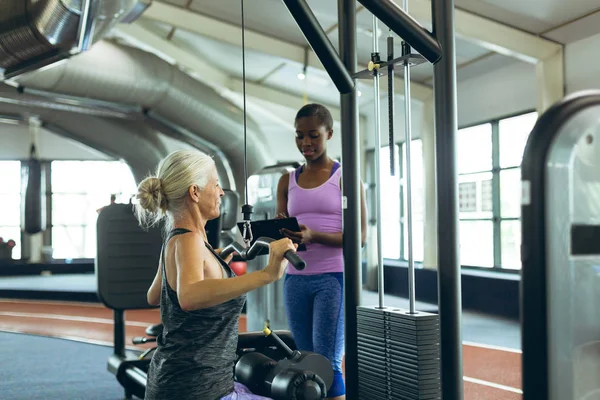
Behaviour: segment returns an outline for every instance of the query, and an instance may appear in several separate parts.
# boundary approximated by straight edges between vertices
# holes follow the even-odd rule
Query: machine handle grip
[[[269,244],[275,240],[267,237],[259,237],[250,248],[246,248],[242,245],[236,242],[234,242],[226,246],[220,253],[220,257],[224,259],[234,252],[238,253],[243,260],[251,260],[255,258],[263,248],[269,248]],[[289,249],[283,256],[298,270],[303,270],[306,266],[305,261],[295,252]]]
[[[222,249],[221,253],[219,254],[222,259],[226,259],[229,255],[235,252],[236,252],[241,256],[243,255],[245,251],[245,247],[239,243],[237,242],[232,242]],[[244,258],[246,257],[241,257]]]
[[[288,357],[290,357],[294,355],[294,351],[288,346],[285,343],[278,335],[269,328],[264,326],[263,331],[266,337],[270,336],[273,338],[280,348],[284,350],[288,355]]]
[[[285,258],[298,270],[303,270],[306,266],[306,264],[304,260],[295,252],[291,250],[288,250],[284,255]]]

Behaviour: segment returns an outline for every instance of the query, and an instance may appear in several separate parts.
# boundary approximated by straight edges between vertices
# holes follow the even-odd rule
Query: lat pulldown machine
[[[462,363],[460,269],[458,256],[457,185],[455,154],[457,125],[456,104],[456,73],[454,43],[454,2],[450,0],[432,1],[433,35],[391,0],[358,0],[362,5],[404,40],[403,54],[396,60],[390,51],[386,61],[381,61],[378,50],[376,21],[374,25],[374,50],[367,70],[356,72],[356,2],[351,0],[338,0],[339,56],[304,0],[283,0],[295,21],[341,94],[342,152],[342,171],[344,196],[343,241],[345,268],[346,385],[348,398],[388,399],[405,398],[434,399],[440,397],[459,400],[463,398]],[[403,65],[405,72],[406,132],[408,159],[410,154],[410,67],[425,61],[434,64],[434,79],[437,191],[438,205],[438,258],[439,316],[414,311],[414,266],[411,240],[409,254],[410,310],[386,309],[383,304],[383,262],[381,254],[381,233],[378,228],[378,258],[379,306],[361,307],[360,302],[361,279],[359,167],[358,110],[355,79],[373,79],[375,94],[376,121],[379,113],[379,77],[384,74],[393,75],[396,65]],[[376,168],[379,168],[379,125],[377,121],[376,134]],[[393,117],[393,99],[389,99],[390,117]],[[413,226],[409,207],[409,230]],[[411,46],[421,55],[411,54]],[[389,138],[393,144],[393,127]],[[394,82],[389,83],[391,96]],[[381,210],[377,199],[377,214]]]

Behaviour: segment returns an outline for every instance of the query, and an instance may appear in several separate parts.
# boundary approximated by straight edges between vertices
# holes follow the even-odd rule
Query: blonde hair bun
[[[160,211],[166,212],[167,208],[167,200],[163,190],[162,183],[160,179],[156,177],[147,177],[139,184],[137,198],[141,207],[146,210],[152,213],[156,213]]]

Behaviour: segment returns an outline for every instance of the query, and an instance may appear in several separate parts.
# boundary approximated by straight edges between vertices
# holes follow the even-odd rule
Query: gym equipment
[[[439,350],[436,364],[444,376],[443,383],[435,373],[433,380],[441,384],[441,395],[448,399],[459,400],[463,399],[462,366],[460,268],[458,245],[458,221],[456,156],[455,152],[457,129],[454,0],[432,1],[432,25],[434,34],[423,27],[392,0],[357,0],[366,8],[415,49],[424,59],[411,55],[402,56],[400,63],[412,65],[423,59],[434,65],[435,139],[437,198],[440,205],[437,210],[438,242],[439,332],[431,327],[431,332],[441,338],[436,345]],[[361,272],[360,201],[360,141],[358,129],[358,101],[353,79],[362,79],[362,73],[354,74],[357,62],[356,45],[356,2],[351,0],[338,0],[339,56],[335,51],[323,29],[312,15],[305,0],[283,0],[289,11],[341,94],[340,104],[342,129],[343,240],[343,248],[345,264],[344,286],[346,338],[346,397],[352,399],[359,399],[362,382],[369,382],[362,372],[364,368],[359,356],[360,333],[359,324]],[[367,398],[387,399],[398,398],[392,387],[392,371],[381,370],[383,364],[376,364],[378,375],[386,383],[378,387],[381,395]],[[419,355],[421,362],[427,356],[417,333],[427,324],[422,313],[416,313],[406,317],[413,321],[411,332],[419,345],[413,348]],[[378,75],[387,70],[392,63],[374,62],[369,69]],[[382,310],[367,310],[373,318],[389,321],[391,317]],[[409,366],[413,381],[423,383],[424,378],[414,366]],[[385,329],[381,341],[390,340],[392,331]],[[385,349],[386,354],[394,354],[392,350]],[[422,398],[426,397],[423,385]],[[382,283],[379,288],[383,297]],[[347,80],[349,71],[353,75]],[[371,74],[365,73],[372,80]]]
[[[234,242],[223,248],[220,254],[222,258],[226,258],[231,254],[235,252],[244,260],[252,260],[260,253],[262,249],[268,249],[270,243],[274,241],[274,239],[266,237],[258,237],[248,249],[238,242]],[[296,269],[301,270],[305,268],[306,264],[294,251],[289,250],[283,255]]]
[[[279,400],[295,399],[300,400],[314,400],[325,398],[328,390],[333,382],[333,370],[329,361],[323,356],[310,352],[300,352],[295,349],[295,344],[289,331],[272,331],[266,327],[262,332],[256,332],[240,333],[237,348],[237,359],[235,365],[235,377],[237,381],[247,386],[253,393]],[[155,348],[151,348],[142,353],[139,358],[144,362],[136,362],[136,375],[145,380],[145,376],[151,355]],[[146,329],[147,337],[133,337],[133,344],[142,344],[156,341],[156,336],[161,333],[156,331],[157,324]]]
[[[25,203],[22,215],[22,224],[24,232],[28,234],[35,234],[46,230],[46,181],[45,172],[42,167],[36,145],[38,131],[40,127],[40,121],[34,118],[29,118],[29,128],[31,135],[30,157],[26,164],[25,169],[26,178]]]
[[[159,261],[163,240],[159,227],[145,231],[140,227],[130,204],[113,204],[102,209],[97,220],[97,255],[95,265],[98,296],[104,305],[114,311],[114,350],[107,363],[108,371],[114,374],[124,389],[126,398],[130,399],[134,395],[143,399],[145,390],[145,375],[150,358],[140,359],[140,351],[125,350],[125,310],[144,309],[156,308],[147,304],[147,291],[153,281]],[[154,327],[155,332],[147,331],[147,333],[158,333]]]
[[[325,398],[333,380],[333,371],[330,361],[321,355],[305,351],[292,350],[280,339],[276,333],[265,327],[263,332],[267,337],[271,337],[286,354],[286,358],[276,362],[262,353],[250,352],[240,357],[235,366],[235,375],[237,381],[247,386],[253,393],[279,400],[297,399],[302,400],[314,400]]]
[[[522,160],[521,236],[522,240],[521,251],[522,268],[521,275],[522,380],[523,400],[591,400],[600,398],[600,154],[600,91],[586,91],[569,95],[551,107],[540,116],[528,139]]]
[[[439,317],[435,314],[415,311],[414,264],[412,234],[411,136],[411,106],[410,83],[411,49],[408,43],[402,42],[403,55],[400,59],[404,66],[405,102],[406,181],[407,199],[407,222],[408,234],[409,310],[384,307],[384,267],[382,251],[380,183],[380,131],[379,116],[375,120],[375,150],[376,202],[378,273],[378,286],[379,302],[378,306],[361,306],[357,307],[359,399],[441,399],[440,347]],[[373,79],[375,115],[380,116],[379,76],[387,69],[388,81],[392,81],[394,64],[390,63],[386,69],[381,68],[377,37],[374,33],[372,59],[369,65]],[[393,91],[388,92],[389,106],[390,142],[393,146]],[[393,38],[388,37],[388,60],[394,60],[393,47]],[[373,33],[378,31],[378,19],[373,15]],[[393,151],[390,151],[390,163],[393,171]],[[393,83],[388,83],[388,89],[393,89]],[[403,8],[408,7],[404,1]]]
[[[282,305],[284,300],[284,279],[262,287],[247,294],[247,309],[246,313],[247,329],[251,331],[261,331],[266,324],[273,330],[289,330],[285,309]],[[275,218],[277,211],[277,186],[281,176],[293,171],[301,165],[295,162],[287,162],[265,167],[250,177],[248,183],[249,192],[254,194],[253,202],[254,208],[253,222]],[[267,261],[267,257],[261,255],[247,262],[247,270],[252,271],[262,269]]]
[[[256,332],[246,332],[240,333],[238,337],[237,354],[238,358],[250,353],[259,352],[272,359],[280,360],[288,355],[284,348],[273,343],[263,332],[258,331]],[[162,324],[155,324],[147,327],[145,332],[147,336],[136,337],[132,338],[132,343],[137,345],[142,344],[156,342],[157,338],[162,332]],[[273,331],[282,342],[290,349],[295,350],[295,343],[290,332],[282,329],[277,331]],[[138,358],[141,360],[150,360],[152,352],[156,351],[156,347],[152,347],[140,354]],[[147,372],[147,364],[144,371]]]

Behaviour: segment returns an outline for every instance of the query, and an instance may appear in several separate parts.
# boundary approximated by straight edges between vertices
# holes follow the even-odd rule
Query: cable
[[[245,193],[245,204],[248,204],[248,188],[247,190],[248,182],[247,159],[247,124],[246,101],[246,88],[245,53],[245,29],[244,6],[244,0],[241,0],[241,19],[242,41],[242,71],[243,93],[243,103],[244,137],[244,165],[245,187],[244,189]]]
[[[253,212],[253,207],[249,204],[248,193],[248,180],[247,157],[247,117],[246,94],[246,76],[245,53],[245,23],[244,0],[240,0],[241,4],[241,19],[242,41],[242,71],[243,93],[243,121],[244,129],[244,174],[245,178],[244,191],[245,204],[242,206],[242,210],[244,225],[242,235],[247,248],[253,240],[253,236],[251,228],[251,215]]]

